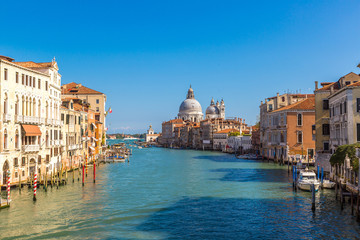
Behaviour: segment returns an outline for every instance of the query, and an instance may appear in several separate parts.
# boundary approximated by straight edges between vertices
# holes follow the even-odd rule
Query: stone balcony
[[[74,150],[78,148],[78,145],[74,144],[70,145],[68,145],[68,150]]]
[[[6,113],[4,113],[3,116],[3,120],[4,122],[8,122],[11,121],[11,115]]]
[[[15,121],[19,123],[22,123],[23,121],[23,116],[21,115],[15,115]]]
[[[40,150],[40,146],[38,145],[23,145],[22,147],[22,151],[27,152],[35,152]]]

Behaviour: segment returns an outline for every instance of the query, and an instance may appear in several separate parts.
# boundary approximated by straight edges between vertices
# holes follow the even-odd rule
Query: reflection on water
[[[272,163],[237,159],[231,155],[218,153],[186,150],[152,149],[134,149],[129,163],[121,163],[102,165],[97,170],[97,183],[93,183],[91,173],[87,178],[85,188],[76,180],[63,187],[50,189],[46,193],[42,188],[38,192],[37,202],[32,202],[32,189],[25,188],[20,192],[16,189],[12,190],[12,207],[0,211],[1,223],[0,238],[26,238],[99,239],[238,239],[243,238],[258,239],[341,238],[356,238],[360,232],[360,226],[351,215],[348,204],[344,211],[340,211],[340,205],[335,201],[333,191],[329,190],[317,192],[317,208],[314,215],[311,210],[310,193],[302,192],[293,193],[291,185],[291,178],[286,167],[281,167]]]

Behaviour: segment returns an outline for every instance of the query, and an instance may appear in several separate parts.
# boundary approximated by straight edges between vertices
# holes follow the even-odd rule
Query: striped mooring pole
[[[87,167],[88,163],[88,159],[86,156],[85,164],[86,176],[87,178],[88,172],[88,165]]]
[[[8,179],[7,184],[7,203],[9,206],[10,202],[10,171],[9,169],[7,173],[8,175],[7,181]]]
[[[34,178],[34,190],[33,201],[36,201],[36,197],[37,185],[37,174],[35,171]]]

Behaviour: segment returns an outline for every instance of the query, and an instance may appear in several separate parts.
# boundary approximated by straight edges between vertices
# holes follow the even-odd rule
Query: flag
[[[110,106],[107,112],[106,110],[105,117],[106,117],[108,113],[112,113],[112,110]]]

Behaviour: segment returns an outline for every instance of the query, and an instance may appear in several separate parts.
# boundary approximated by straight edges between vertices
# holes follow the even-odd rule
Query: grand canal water
[[[280,167],[272,163],[237,159],[230,155],[205,151],[177,150],[151,148],[134,150],[129,163],[121,163],[102,165],[97,169],[97,183],[93,183],[91,173],[87,178],[84,188],[76,181],[58,189],[51,189],[46,193],[41,189],[38,193],[38,200],[33,203],[31,190],[25,188],[20,192],[16,189],[11,192],[12,203],[11,207],[0,211],[1,224],[0,239],[53,239],[57,238],[68,239],[326,239],[354,239],[360,235],[360,226],[350,214],[348,204],[342,212],[339,203],[334,201],[334,194],[332,190],[318,192],[316,213],[312,214],[310,194],[302,192],[293,193],[287,167]]]

